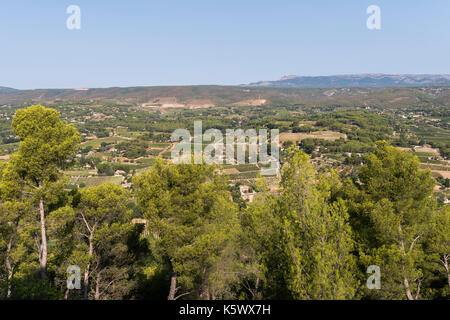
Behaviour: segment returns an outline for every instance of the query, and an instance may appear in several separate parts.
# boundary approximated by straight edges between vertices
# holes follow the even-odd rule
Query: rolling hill
[[[14,92],[19,90],[7,87],[4,87],[0,86],[0,94],[3,93],[9,93]]]
[[[249,86],[280,87],[293,87],[316,88],[333,88],[354,87],[375,88],[398,87],[412,87],[435,86],[450,86],[450,75],[419,75],[401,74],[397,75],[381,74],[358,74],[356,75],[345,75],[323,76],[287,76],[275,81],[263,81],[249,84]]]
[[[14,90],[0,93],[0,105],[11,104],[50,104],[62,101],[83,101],[89,103],[96,101],[105,101],[147,107],[181,107],[196,108],[222,106],[245,106],[270,105],[274,106],[302,104],[337,105],[346,106],[379,106],[396,108],[407,106],[450,106],[450,86],[436,87],[401,88],[397,87],[389,88],[311,88],[285,87],[266,87],[256,86],[252,87],[234,86],[163,86],[157,87],[100,88],[86,89],[49,89],[27,90]]]

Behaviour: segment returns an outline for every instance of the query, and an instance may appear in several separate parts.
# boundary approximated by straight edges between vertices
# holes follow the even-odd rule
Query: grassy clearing
[[[422,147],[415,147],[415,151],[417,155],[422,155],[435,156],[439,156],[439,150],[434,148]]]
[[[240,172],[244,172],[255,171],[259,170],[258,166],[254,164],[241,164],[243,165],[238,165],[234,167]]]
[[[223,173],[226,175],[238,175],[241,173],[235,168],[227,168],[223,170]]]
[[[168,147],[172,144],[168,143],[150,143],[149,146],[151,148],[163,149]]]
[[[347,135],[339,132],[331,131],[315,131],[317,132],[305,133],[289,133],[285,132],[280,134],[279,140],[281,143],[286,141],[290,141],[294,142],[301,141],[308,138],[328,140],[332,141],[336,140],[340,138],[347,139]]]
[[[419,156],[419,159],[421,163],[438,164],[445,165],[446,163],[447,162],[436,160],[429,160],[428,157],[423,157]]]
[[[157,156],[165,149],[151,149],[147,151],[147,154],[153,156]]]
[[[119,131],[117,132],[119,136],[129,138],[137,138],[144,135],[144,132],[134,131]]]
[[[110,144],[117,144],[124,141],[128,141],[129,140],[124,138],[118,137],[104,137],[106,138],[101,138],[88,141],[81,143],[80,147],[81,146],[83,148],[89,147],[90,146],[95,149],[100,147],[102,142],[104,142]]]
[[[245,172],[237,174],[232,174],[228,175],[228,179],[230,180],[249,179],[254,179],[259,177],[260,175],[260,171],[253,171],[249,172]]]
[[[91,175],[90,170],[68,170],[63,172],[65,173],[63,174],[70,176],[80,176],[87,177]]]
[[[120,185],[123,180],[123,176],[94,176],[92,177],[71,178],[70,180],[70,184],[77,185],[83,183],[88,187],[98,186],[105,183],[112,183]]]
[[[137,162],[139,165],[139,167],[142,167],[143,165],[147,166],[151,166],[155,163],[155,159],[153,158],[141,158],[137,160]]]

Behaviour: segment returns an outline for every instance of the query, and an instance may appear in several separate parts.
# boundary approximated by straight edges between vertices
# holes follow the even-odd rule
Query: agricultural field
[[[102,143],[113,144],[117,144],[124,141],[127,141],[128,139],[121,137],[106,137],[104,138],[98,138],[86,141],[81,143],[80,146],[80,147],[84,148],[91,147],[95,149],[100,147]]]
[[[108,179],[119,181],[113,176],[119,171],[127,182],[132,182],[132,176],[149,169],[158,157],[170,161],[172,155],[171,151],[175,144],[169,139],[175,129],[187,129],[193,135],[193,121],[202,121],[203,132],[212,128],[220,130],[225,139],[226,129],[278,129],[282,158],[284,150],[290,147],[300,148],[310,155],[315,166],[321,170],[332,167],[343,175],[357,174],[365,153],[372,151],[377,140],[388,140],[400,150],[415,153],[424,168],[430,167],[436,176],[447,177],[450,140],[450,134],[445,121],[445,113],[438,108],[429,109],[425,106],[419,111],[414,106],[398,109],[391,105],[381,103],[384,99],[379,98],[370,110],[356,102],[352,105],[336,97],[333,105],[326,103],[295,103],[291,102],[275,103],[268,96],[262,104],[253,104],[257,99],[241,99],[228,104],[224,98],[223,103],[215,102],[214,107],[196,108],[176,95],[169,99],[156,97],[147,104],[180,104],[186,107],[167,108],[156,108],[142,107],[146,102],[123,101],[119,99],[85,101],[69,100],[45,104],[60,111],[63,119],[75,126],[84,138],[65,173],[69,176],[78,176],[86,180],[81,185],[92,185]],[[239,181],[252,185],[260,178],[261,166],[246,164],[236,165],[222,164],[224,176],[232,183]],[[0,144],[0,155],[6,159],[19,148],[9,122],[0,122],[3,126],[4,143]],[[315,97],[321,90],[292,89],[289,94],[298,94]],[[6,106],[7,114],[11,117],[22,104]],[[209,145],[210,141],[202,141],[202,151]],[[192,92],[205,94],[206,90],[197,88]],[[416,92],[412,89],[400,92],[404,95]],[[248,141],[244,147],[248,163]],[[375,93],[381,97],[383,89]],[[356,95],[357,91],[350,90],[351,95]],[[267,93],[277,92],[267,88]],[[203,101],[212,101],[209,97]],[[235,155],[238,148],[235,143]]]
[[[98,186],[103,184],[106,183],[113,183],[119,185],[121,184],[123,180],[123,176],[92,176],[88,177],[81,177],[71,178],[70,180],[70,184],[73,185],[79,185],[77,186],[83,185],[86,187]]]
[[[300,142],[305,139],[321,139],[325,140],[334,141],[341,138],[343,139],[347,139],[347,135],[339,132],[329,131],[315,131],[317,132],[305,133],[288,133],[290,132],[281,133],[279,138],[280,142],[284,142],[288,141],[295,142]]]

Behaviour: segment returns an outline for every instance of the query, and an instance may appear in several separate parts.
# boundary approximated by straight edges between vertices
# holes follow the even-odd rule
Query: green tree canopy
[[[151,169],[136,179],[136,185],[138,202],[144,210],[144,216],[147,220],[150,233],[150,241],[154,243],[153,248],[160,253],[160,261],[168,266],[172,273],[169,294],[169,299],[176,299],[177,281],[184,290],[183,294],[189,294],[194,297],[209,299],[223,294],[222,288],[227,284],[217,273],[223,271],[223,256],[236,230],[237,217],[236,212],[238,207],[231,201],[231,195],[222,178],[214,174],[214,167],[203,165],[166,165],[159,159]],[[226,273],[220,275],[225,278]]]

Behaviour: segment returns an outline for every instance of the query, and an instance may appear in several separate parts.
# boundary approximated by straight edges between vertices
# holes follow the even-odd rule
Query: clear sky
[[[276,80],[285,75],[323,75],[361,73],[450,73],[450,0],[444,0],[275,0],[167,0],[161,1],[145,0],[0,0],[0,85],[22,89],[37,88],[71,88],[151,85],[240,84],[264,80]],[[67,30],[67,7],[73,4],[81,7],[81,30]],[[366,8],[373,4],[381,7],[381,30],[368,30]]]

